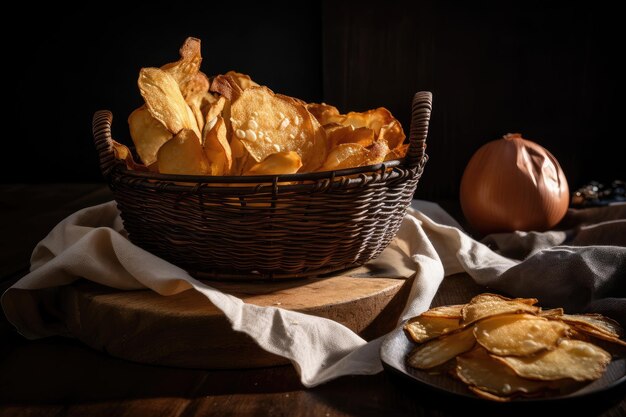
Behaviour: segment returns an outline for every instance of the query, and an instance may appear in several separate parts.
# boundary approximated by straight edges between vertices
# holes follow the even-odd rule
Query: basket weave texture
[[[223,177],[168,175],[128,170],[123,162],[114,158],[111,133],[112,113],[105,110],[96,112],[93,119],[93,133],[102,171],[113,193],[131,241],[146,250],[185,269],[198,278],[230,280],[235,279],[260,280],[295,278],[321,275],[362,265],[380,254],[394,238],[410,203],[427,159],[425,143],[432,104],[432,95],[428,91],[415,94],[413,101],[409,149],[403,161],[391,161],[377,165],[336,171],[274,176]]]

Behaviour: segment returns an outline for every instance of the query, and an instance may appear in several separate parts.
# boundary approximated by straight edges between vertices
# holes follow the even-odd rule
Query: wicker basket
[[[93,120],[93,133],[102,171],[112,190],[131,242],[185,269],[198,278],[217,279],[279,279],[315,276],[359,266],[379,255],[394,238],[411,200],[426,161],[425,144],[431,110],[432,95],[427,91],[414,95],[410,133],[410,145],[406,158],[377,165],[327,172],[272,176],[221,177],[169,175],[127,170],[124,163],[114,158],[111,133],[112,114],[108,111],[97,111]]]

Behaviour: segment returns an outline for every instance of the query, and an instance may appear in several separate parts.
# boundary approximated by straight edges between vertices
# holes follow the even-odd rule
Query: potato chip
[[[328,149],[326,132],[318,121],[309,113],[305,111],[309,119],[304,121],[305,129],[311,129],[313,132],[313,141],[306,144],[301,171],[306,172],[313,172],[320,168],[325,161],[327,156],[327,149]]]
[[[170,75],[177,83],[184,98],[198,94],[202,90],[202,92],[208,91],[209,85],[207,77],[203,74],[199,77],[200,66],[202,61],[201,52],[201,43],[200,39],[190,37],[185,40],[183,45],[180,49],[180,59],[175,62],[164,65],[160,68]]]
[[[421,316],[428,317],[441,317],[446,318],[461,319],[461,311],[465,304],[461,304],[459,305],[448,305],[435,307],[428,310],[421,314]]]
[[[231,77],[242,90],[253,87],[258,87],[260,86],[249,77],[251,76],[234,71],[228,71],[225,75]]]
[[[377,140],[381,140],[385,141],[391,150],[401,147],[406,137],[400,123],[394,119],[389,123],[381,127],[378,135]]]
[[[409,145],[410,144],[404,144],[394,149],[391,149],[387,154],[384,159],[384,161],[397,160],[403,159],[406,155],[408,151]]]
[[[512,299],[498,295],[485,293],[474,297],[462,310],[462,315],[461,324],[466,325],[491,316],[510,313],[526,313],[537,314],[541,309],[533,305],[538,301],[535,299],[519,299],[521,298]]]
[[[156,68],[142,68],[140,72],[138,83],[140,91],[152,116],[163,124],[168,130],[174,134],[178,133],[183,129],[188,129],[193,130],[197,137],[201,137],[200,131],[192,111],[184,99],[174,78],[164,71]]]
[[[124,161],[128,169],[140,171],[146,171],[148,170],[146,166],[136,163],[130,150],[128,147],[114,140],[110,140],[112,145],[114,154],[116,159]]]
[[[348,168],[364,166],[368,164],[368,159],[369,153],[367,149],[361,145],[353,143],[348,143],[339,145],[330,151],[324,163],[320,168],[319,171],[330,171]]]
[[[542,381],[538,381],[521,378],[511,369],[489,355],[489,353],[483,348],[476,348],[457,357],[457,365],[455,371],[456,376],[462,381],[468,385],[501,397],[509,397],[517,393],[529,394],[541,391],[550,387],[549,383]]]
[[[457,318],[438,317],[432,317],[421,315],[408,320],[404,327],[405,332],[417,343],[422,343],[428,340],[441,336],[442,334],[449,333],[460,328],[459,321]]]
[[[270,155],[263,161],[256,164],[243,175],[275,175],[294,174],[302,167],[302,161],[298,153],[292,151],[287,152],[280,152]]]
[[[539,316],[549,318],[558,318],[564,314],[564,310],[561,308],[553,308],[555,309],[542,310],[539,312]]]
[[[210,91],[215,92],[221,95],[231,102],[236,100],[240,97],[243,92],[243,90],[235,79],[232,75],[217,75],[213,80],[210,86]]]
[[[619,338],[624,334],[622,327],[615,321],[598,314],[580,314],[574,315],[566,314],[562,314],[559,319],[571,325],[579,327],[589,327],[596,330],[596,331],[605,333],[608,337]]]
[[[221,97],[213,103],[207,106],[205,114],[206,123],[215,125],[216,119],[223,111],[224,107],[226,103],[226,99],[223,97]],[[210,124],[209,130],[213,128]],[[205,128],[206,130],[206,125]]]
[[[376,141],[373,145],[368,148],[368,160],[366,165],[374,165],[382,163],[389,151],[389,148],[386,142],[382,141]]]
[[[252,87],[243,91],[240,97],[231,103],[231,122],[235,137],[239,139],[255,161],[260,162],[272,154],[283,151],[296,151],[301,157],[302,161],[315,160],[318,149],[315,144],[322,139],[321,135],[323,131],[319,125],[315,126],[312,122],[309,114],[303,106],[275,96],[273,92],[265,87]]]
[[[609,342],[612,344],[617,345],[621,348],[626,347],[626,341],[616,337],[610,335],[603,331],[599,331],[593,327],[584,325],[579,323],[572,323],[570,324],[576,332],[573,337],[576,339],[592,342],[610,350],[615,350],[613,347],[609,348],[607,344],[599,343],[598,339],[602,341]],[[622,351],[624,349],[619,349]]]
[[[208,122],[205,128],[205,136],[203,142],[203,148],[210,166],[209,175],[228,175],[232,166],[232,155],[230,146],[226,134],[226,128],[222,116],[215,116],[215,122],[212,127]]]
[[[333,124],[332,126],[325,128],[325,131],[327,136],[329,149],[332,149],[337,146],[344,143],[355,143],[367,147],[373,144],[374,140],[374,131],[366,127],[363,127],[356,129],[352,126],[345,126],[337,124]]]
[[[207,102],[212,96],[208,93],[209,83],[208,78],[202,73],[198,73],[188,86],[188,91],[187,95],[183,94],[185,100],[191,109],[195,117],[199,130],[202,130],[206,121],[204,117],[203,109],[207,107],[208,103]]]
[[[600,378],[611,360],[611,354],[593,344],[582,341],[565,339],[559,344],[556,349],[539,353],[528,357],[493,357],[507,365],[518,375],[524,378],[547,381],[568,378],[578,381],[594,380]]]
[[[167,141],[172,138],[173,134],[159,121],[153,117],[144,105],[131,113],[128,119],[130,134],[135,146],[136,151],[143,163],[148,166],[156,162],[156,155],[160,147]]]
[[[420,369],[429,369],[442,364],[471,349],[475,344],[475,340],[472,327],[458,332],[444,335],[437,339],[431,340],[419,346],[409,353],[407,360],[408,365]]]
[[[474,327],[474,335],[478,343],[491,353],[504,356],[527,356],[543,350],[555,348],[560,339],[567,335],[570,326],[558,321],[554,321],[528,314],[509,314],[490,317],[476,323]]]
[[[199,139],[193,130],[189,129],[183,129],[169,141],[160,148],[157,154],[158,169],[160,173],[169,174],[198,175],[207,175],[211,169]]]
[[[388,110],[382,107],[375,109],[362,112],[351,112],[345,115],[345,119],[339,122],[344,125],[350,125],[356,128],[363,127],[367,127],[373,130],[378,139],[382,127],[391,123],[396,120]]]
[[[345,120],[345,116],[341,116],[337,108],[333,106],[322,103],[321,104],[315,103],[309,103],[305,105],[307,109],[316,119],[322,125],[326,125],[330,123],[334,123],[341,124],[342,121]]]

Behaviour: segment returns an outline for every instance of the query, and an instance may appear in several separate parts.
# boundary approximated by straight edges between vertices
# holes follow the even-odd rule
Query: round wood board
[[[259,367],[287,364],[287,360],[262,350],[249,336],[232,330],[225,316],[202,295],[192,289],[173,296],[162,296],[150,290],[122,291],[83,280],[61,289],[60,296],[65,322],[70,333],[89,346],[117,357],[139,362],[191,368],[225,369]],[[331,319],[343,324],[368,340],[387,333],[394,328],[406,300],[414,272],[402,253],[392,246],[376,260],[364,266],[335,276],[278,282],[232,282],[206,281],[208,285],[238,297],[248,303],[264,306],[275,306]]]

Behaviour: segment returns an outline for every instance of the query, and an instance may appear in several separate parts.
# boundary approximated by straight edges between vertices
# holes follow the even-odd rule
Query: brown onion
[[[567,211],[569,200],[569,190],[566,178],[558,162],[551,153],[536,143],[522,138],[520,134],[508,134],[501,139],[490,142],[484,145],[473,155],[464,172],[461,183],[460,200],[463,212],[470,225],[481,233],[508,232],[516,230],[527,231],[543,231],[551,228],[561,220]]]

